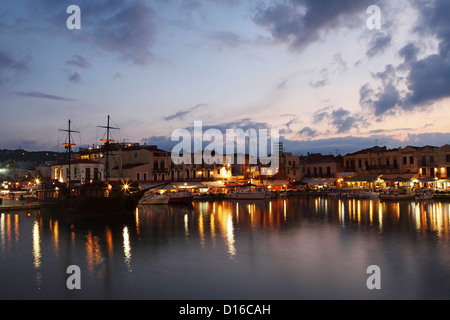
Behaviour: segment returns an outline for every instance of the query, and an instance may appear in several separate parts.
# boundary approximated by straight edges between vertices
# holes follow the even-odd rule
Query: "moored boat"
[[[68,133],[66,142],[63,144],[67,150],[68,156],[67,181],[61,180],[57,180],[40,184],[39,188],[36,192],[37,200],[42,207],[50,206],[57,207],[59,211],[68,212],[76,212],[82,214],[100,214],[98,215],[118,213],[123,214],[134,212],[138,204],[142,197],[148,189],[141,190],[137,183],[122,181],[110,181],[108,169],[108,160],[109,144],[114,141],[110,139],[109,129],[118,129],[110,126],[110,117],[108,116],[107,126],[102,127],[107,129],[107,139],[103,140],[105,144],[106,155],[105,159],[106,163],[105,168],[104,180],[97,179],[85,181],[71,181],[71,163],[73,166],[72,151],[72,147],[75,146],[71,134],[78,131],[71,130],[71,121],[68,120],[68,130],[60,130]]]
[[[240,200],[238,199],[245,200],[259,200],[268,199],[272,198],[272,194],[270,192],[261,190],[262,191],[239,191],[231,193],[225,195],[225,198],[229,199]]]
[[[164,205],[169,203],[170,197],[164,194],[159,194],[151,193],[147,192],[142,198],[139,202],[139,204],[148,205]]]
[[[194,199],[194,195],[192,192],[186,191],[178,191],[176,192],[172,192],[165,194],[167,195],[169,199],[168,203],[170,204],[192,203]]]
[[[419,201],[422,200],[429,200],[433,199],[433,194],[431,193],[425,193],[421,194],[417,194],[415,197],[415,200]]]
[[[136,209],[138,202],[147,190],[140,190],[138,186],[132,183],[120,182],[97,181],[92,183],[84,184],[56,184],[51,187],[39,189],[36,192],[37,199],[42,207],[52,206],[65,211],[94,214],[106,214],[132,212]]]

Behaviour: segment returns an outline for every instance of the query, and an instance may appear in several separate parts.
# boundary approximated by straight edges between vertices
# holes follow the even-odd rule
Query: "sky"
[[[172,148],[171,135],[177,129],[193,127],[195,121],[201,121],[204,128],[231,129],[278,129],[286,151],[301,154],[312,152],[343,154],[378,145],[395,147],[433,145],[440,146],[450,142],[450,18],[450,0],[398,0],[394,1],[362,0],[132,0],[2,0],[0,6],[0,149],[52,150],[61,151],[67,121],[71,119],[77,145],[97,145],[105,132],[97,126],[105,125],[108,114],[119,129],[114,131],[116,141],[155,144],[168,151]],[[80,7],[80,29],[68,29],[67,20],[72,23],[72,11],[66,13],[70,4]],[[366,10],[373,5],[380,7],[380,26],[374,29],[374,12]]]

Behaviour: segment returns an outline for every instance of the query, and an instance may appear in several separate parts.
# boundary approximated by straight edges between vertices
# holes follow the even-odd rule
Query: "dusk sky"
[[[286,150],[296,154],[314,152],[345,154],[378,144],[390,147],[450,144],[450,0],[397,0],[393,1],[359,0],[207,0],[149,0],[145,1],[105,0],[66,1],[58,0],[3,0],[0,6],[0,149],[63,150],[60,129],[64,129],[69,118],[80,133],[76,138],[78,145],[98,144],[104,132],[96,127],[105,124],[108,114],[121,129],[115,138],[120,141],[155,144],[168,150],[171,133],[176,129],[193,127],[194,121],[202,121],[205,128],[232,129],[279,129]],[[68,5],[78,5],[81,10],[81,29],[68,30],[66,20],[71,16],[66,12]],[[376,4],[381,10],[381,29],[368,29],[367,20],[371,17],[366,8]]]

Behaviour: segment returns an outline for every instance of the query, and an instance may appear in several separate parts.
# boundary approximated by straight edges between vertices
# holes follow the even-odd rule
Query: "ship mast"
[[[78,131],[71,130],[71,121],[69,118],[68,123],[68,129],[60,129],[60,131],[67,132],[68,134],[68,136],[66,142],[62,144],[67,149],[68,153],[68,164],[69,168],[68,169],[68,183],[70,183],[71,177],[71,167],[72,147],[75,146],[77,145],[73,143],[71,135],[73,133],[81,133]]]
[[[119,130],[119,128],[113,127],[110,126],[110,115],[108,115],[107,120],[107,125],[105,126],[98,126],[98,127],[107,129],[106,130],[106,139],[102,139],[99,141],[105,142],[106,159],[105,164],[105,180],[109,180],[109,156],[110,144],[116,142],[110,138],[110,130],[113,129]]]

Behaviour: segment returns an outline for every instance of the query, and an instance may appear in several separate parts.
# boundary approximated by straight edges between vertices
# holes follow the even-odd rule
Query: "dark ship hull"
[[[42,207],[54,207],[61,211],[83,214],[108,215],[134,213],[139,202],[142,197],[147,190],[140,190],[136,185],[119,182],[95,182],[90,184],[78,185],[55,185],[50,188],[45,188],[37,191],[37,199]]]

